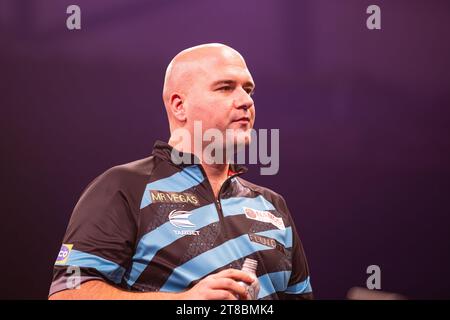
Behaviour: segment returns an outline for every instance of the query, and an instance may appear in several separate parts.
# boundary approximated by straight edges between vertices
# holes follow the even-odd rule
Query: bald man
[[[167,68],[163,91],[163,99],[168,117],[171,136],[168,143],[156,141],[151,157],[111,168],[91,182],[81,196],[73,212],[55,264],[50,299],[248,299],[311,299],[312,294],[308,267],[303,248],[294,223],[284,200],[279,194],[246,181],[240,176],[246,172],[245,166],[231,164],[227,156],[212,159],[205,155],[206,143],[196,135],[196,127],[200,122],[202,135],[210,130],[224,134],[231,131],[231,138],[217,141],[214,147],[222,150],[224,155],[235,146],[249,144],[255,117],[255,107],[252,97],[255,85],[244,59],[236,50],[222,44],[206,44],[184,50],[174,57]],[[241,270],[247,257],[257,262],[255,276]],[[247,288],[257,283],[260,289],[253,298]],[[176,162],[175,155],[189,161]]]

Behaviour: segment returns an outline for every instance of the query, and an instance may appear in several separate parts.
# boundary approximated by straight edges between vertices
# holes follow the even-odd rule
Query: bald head
[[[167,68],[163,91],[163,98],[168,117],[171,135],[180,127],[186,132],[194,133],[195,124],[201,122],[204,131],[213,128],[225,132],[227,128],[248,130],[253,127],[254,115],[254,105],[251,96],[254,89],[254,82],[243,58],[237,51],[223,44],[204,44],[184,50],[174,57]]]
[[[213,66],[224,62],[236,64],[240,64],[246,67],[244,59],[235,49],[220,43],[211,43],[196,46],[183,50],[174,57],[168,66],[166,70],[163,92],[163,97],[164,103],[167,107],[169,103],[171,95],[176,92],[186,94],[196,78],[201,77],[213,70]]]

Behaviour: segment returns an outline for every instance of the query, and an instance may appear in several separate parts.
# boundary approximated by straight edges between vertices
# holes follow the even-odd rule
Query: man
[[[157,141],[150,157],[110,169],[98,177],[86,188],[74,210],[55,265],[53,281],[50,290],[50,299],[249,299],[248,292],[239,282],[250,284],[259,280],[260,288],[258,299],[291,299],[312,298],[308,267],[302,246],[284,199],[273,191],[250,183],[240,177],[246,170],[243,166],[231,165],[226,160],[213,162],[204,160],[205,143],[200,141],[200,148],[194,148],[199,141],[194,133],[196,124],[200,121],[203,133],[210,129],[235,132],[231,140],[231,145],[248,144],[255,117],[255,108],[252,96],[255,85],[243,58],[236,50],[221,44],[206,44],[184,50],[173,59],[167,68],[163,92],[163,98],[168,116],[171,134],[169,144]],[[255,278],[240,270],[246,257],[258,261]],[[193,161],[178,163],[173,154],[184,156]],[[179,131],[191,134],[192,139],[180,139]],[[230,147],[227,143],[215,143],[224,150]],[[72,289],[79,281],[78,289]]]

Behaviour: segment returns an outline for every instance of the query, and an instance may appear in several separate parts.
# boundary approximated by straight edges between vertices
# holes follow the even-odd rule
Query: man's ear
[[[177,93],[173,93],[170,97],[169,102],[169,106],[172,114],[177,120],[181,122],[185,122],[186,120],[186,112],[184,102],[184,95]]]

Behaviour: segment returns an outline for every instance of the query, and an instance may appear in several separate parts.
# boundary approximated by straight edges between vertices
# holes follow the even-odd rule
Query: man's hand
[[[119,289],[104,282],[99,280],[93,280],[82,283],[80,289],[64,290],[54,294],[48,299],[55,300],[76,300],[80,299],[85,300],[97,299],[104,300],[114,300],[116,299],[125,300],[201,300],[205,299],[212,300],[234,300],[238,299],[248,300],[246,289],[237,282],[242,281],[251,284],[254,280],[251,276],[241,270],[233,269],[228,269],[206,277],[189,290],[180,293],[158,292],[131,292]]]
[[[233,269],[227,269],[217,273],[207,276],[190,289],[182,293],[178,294],[178,298],[182,300],[238,300],[236,299],[248,300],[249,298],[245,287],[237,282],[242,281],[250,285],[254,280],[251,276],[241,270]]]

